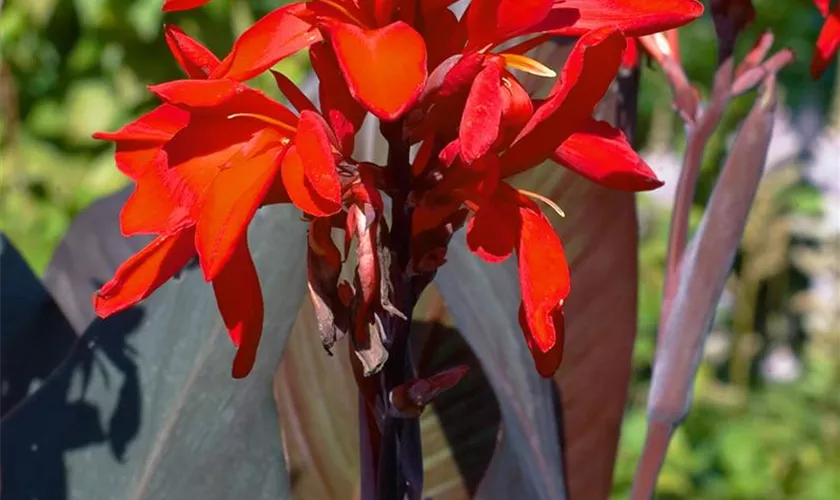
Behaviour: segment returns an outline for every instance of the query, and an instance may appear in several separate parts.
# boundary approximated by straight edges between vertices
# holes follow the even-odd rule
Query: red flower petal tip
[[[200,7],[209,2],[211,0],[164,0],[162,8],[162,12],[172,12],[188,10]]]

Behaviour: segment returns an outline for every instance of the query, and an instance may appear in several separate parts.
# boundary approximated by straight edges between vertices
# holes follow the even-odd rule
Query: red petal
[[[501,83],[502,63],[499,59],[488,59],[487,63],[474,80],[465,104],[464,110],[459,129],[460,153],[462,159],[469,164],[487,153],[498,137],[503,107],[503,100]]]
[[[148,113],[129,123],[116,132],[97,132],[93,134],[94,138],[102,140],[121,141],[166,142],[188,122],[188,114],[175,106],[163,104]]]
[[[500,184],[491,199],[484,203],[468,222],[466,240],[471,251],[485,260],[494,263],[504,261],[514,250],[520,239],[520,219],[518,197],[518,193],[506,184]]]
[[[335,212],[335,206],[319,198],[306,183],[304,161],[296,146],[292,145],[286,152],[282,160],[281,173],[284,186],[291,202],[301,210],[318,217],[325,216]]]
[[[94,308],[98,316],[104,318],[134,305],[148,296],[180,270],[196,254],[193,244],[194,230],[190,227],[175,233],[158,237],[145,247],[122,264],[117,270],[113,278],[100,289],[93,297]]]
[[[832,0],[814,0],[814,3],[823,17],[827,17],[829,12],[830,2]]]
[[[397,119],[413,104],[423,88],[426,78],[426,49],[422,36],[404,22],[397,22],[376,30],[364,30],[354,25],[339,23],[332,24],[330,33],[333,47],[351,94],[377,117],[389,121]]]
[[[398,0],[372,0],[373,6],[373,16],[377,26],[384,26],[394,21],[394,15]]]
[[[546,378],[552,377],[559,367],[563,358],[564,348],[564,338],[565,330],[563,309],[557,309],[552,315],[553,326],[557,340],[554,345],[548,351],[544,352],[537,346],[527,320],[524,305],[521,304],[519,311],[519,321],[528,346],[534,360],[536,368],[539,374]]]
[[[230,259],[213,281],[213,286],[217,303],[226,327],[233,342],[238,348],[233,364],[232,375],[235,379],[247,376],[255,362],[263,326],[264,304],[258,275],[249,251],[246,238],[242,238],[236,246]]]
[[[188,170],[195,164],[201,163],[205,168],[219,169],[223,167],[252,140],[255,135],[265,130],[273,130],[254,120],[242,120],[234,121],[223,119],[208,119],[202,120],[196,120],[194,125],[190,126],[174,137],[164,148],[169,156],[169,164],[171,168],[184,169]]]
[[[133,179],[137,179],[152,166],[158,153],[163,145],[170,140],[180,130],[186,126],[189,120],[189,114],[175,106],[163,104],[117,131],[112,133],[100,132],[93,134],[93,138],[118,142],[115,157],[117,167],[126,175]]]
[[[222,169],[217,175],[202,202],[196,229],[196,246],[200,259],[200,263],[206,279],[210,281],[218,274],[231,257],[239,241],[245,238],[248,225],[276,176],[283,150],[276,138],[268,134],[260,134],[253,139],[258,144],[253,155],[243,154],[241,161],[231,162],[232,167]]]
[[[166,187],[173,195],[180,206],[189,207],[196,219],[201,209],[201,204],[205,194],[222,168],[231,168],[243,165],[249,157],[260,152],[256,150],[261,147],[260,138],[271,138],[279,146],[283,138],[279,133],[256,120],[242,119],[236,122],[224,118],[202,117],[176,135],[164,148],[168,156],[169,168],[163,177]]]
[[[612,27],[590,32],[580,38],[572,50],[557,83],[542,106],[538,108],[512,145],[502,157],[503,176],[508,176],[523,171],[544,161],[577,128],[590,122],[595,107],[606,92],[618,70],[625,44],[625,38]]]
[[[292,106],[300,112],[306,110],[316,112],[315,106],[309,98],[286,76],[279,72],[271,70],[271,73],[274,78],[279,90]]]
[[[420,2],[422,11],[424,15],[428,15],[430,13],[436,13],[441,10],[447,8],[459,0],[424,0]]]
[[[225,121],[200,120],[202,127],[197,126],[187,129],[173,139],[167,146],[170,167],[163,177],[167,189],[172,195],[178,205],[188,211],[191,220],[197,220],[204,215],[204,205],[208,192],[223,171],[226,177],[231,169],[247,169],[257,156],[270,151],[281,149],[286,138],[271,128],[250,128],[243,126],[233,129]]]
[[[811,64],[811,75],[815,78],[819,78],[833,59],[840,45],[840,2],[837,2],[833,10],[827,18],[816,43],[816,49]]]
[[[148,89],[163,101],[174,105],[198,108],[217,106],[232,99],[243,85],[231,80],[178,80],[152,86]]]
[[[285,154],[282,165],[282,178],[287,191],[293,203],[303,211],[316,216],[329,216],[339,211],[341,207],[341,186],[326,126],[320,116],[305,110],[301,115],[301,119],[293,145]]]
[[[158,150],[155,166],[136,180],[135,189],[122,208],[120,215],[120,224],[123,235],[146,234],[162,234],[171,232],[191,221],[189,208],[180,206],[180,199],[171,190],[171,185],[165,180],[171,173],[166,162],[166,155]]]
[[[327,121],[338,139],[342,153],[349,156],[353,152],[356,132],[361,128],[367,111],[353,98],[349,91],[334,53],[328,45],[324,43],[314,44],[310,49],[310,57],[312,66],[319,80],[319,99],[322,112]]]
[[[472,0],[466,15],[468,38],[468,47],[479,49],[491,43],[497,44],[514,36],[543,21],[551,10],[554,0]]]
[[[529,33],[548,32],[563,36],[581,36],[589,31],[609,26],[616,27],[629,37],[637,37],[665,31],[684,25],[703,15],[703,5],[696,0],[565,0],[555,4],[551,12],[542,22],[528,30]]]
[[[422,34],[425,40],[428,55],[427,66],[428,70],[432,71],[445,60],[451,56],[460,52],[466,41],[467,34],[464,25],[460,23],[454,12],[445,7],[441,9],[424,13],[424,19],[433,19],[433,22],[425,22],[422,27]],[[422,3],[425,11],[427,2]]]
[[[534,114],[534,105],[530,96],[514,76],[507,71],[503,71],[502,95],[503,109],[501,123],[501,132],[494,147],[497,151],[507,147],[516,137]]]
[[[220,168],[229,166],[254,154],[253,148],[259,145],[259,141],[252,142],[256,134],[263,133],[272,136],[278,144],[291,133],[286,129],[294,129],[298,118],[289,110],[262,94],[236,82],[226,81],[234,86],[227,99],[216,105],[192,109],[190,124],[173,137],[164,147],[170,168],[167,174],[167,181],[172,192],[178,194],[180,205],[190,207],[198,204],[207,188]],[[216,83],[225,81],[211,81],[188,80],[172,83],[162,94],[176,96],[182,100],[191,99],[191,104],[204,104],[199,97],[189,97],[189,90],[197,87],[215,87]],[[237,113],[261,115],[270,121],[285,122],[282,127],[271,124],[258,117],[248,116],[236,116]],[[169,92],[176,85],[184,88]],[[252,148],[249,152],[244,148]]]
[[[656,189],[664,184],[630,145],[622,131],[605,122],[592,120],[570,136],[558,147],[553,156],[555,161],[600,185],[617,190],[635,192]]]
[[[446,70],[445,65],[435,70],[435,81],[440,77],[440,82],[437,86],[436,93],[436,97],[447,97],[452,96],[469,89],[478,74],[482,69],[485,62],[485,54],[473,53],[459,57],[453,64],[449,70]]]
[[[295,128],[298,118],[294,113],[262,92],[232,80],[178,80],[150,87],[150,90],[165,102],[181,107],[194,108],[189,111],[204,113],[228,120],[234,114],[248,114],[259,115],[281,123],[284,128],[291,130]],[[262,121],[263,127],[268,123]]]
[[[165,34],[165,38],[170,50],[178,63],[188,76],[197,79],[205,79],[219,65],[219,59],[208,49],[200,43],[187,35],[179,27],[172,25],[168,25],[164,27]]]
[[[623,55],[621,65],[621,69],[631,70],[636,68],[639,63],[640,57],[638,45],[639,45],[638,40],[634,39],[628,39],[627,43],[627,47]]]
[[[570,290],[570,273],[560,239],[548,220],[533,202],[521,196],[519,212],[521,223],[520,239],[517,248],[519,266],[520,286],[527,329],[539,351],[547,354],[558,342],[562,342],[555,327],[555,314],[560,309]]]
[[[209,2],[211,0],[164,0],[164,3],[162,9],[165,12],[170,12],[187,10],[196,8],[201,6]]]
[[[321,40],[320,32],[313,26],[295,15],[306,9],[305,3],[299,2],[276,9],[260,19],[238,37],[231,52],[211,74],[210,78],[226,78],[243,81],[258,75],[288,56]]]

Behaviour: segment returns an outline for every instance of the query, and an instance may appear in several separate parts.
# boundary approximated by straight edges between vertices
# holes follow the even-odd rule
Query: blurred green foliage
[[[53,250],[76,213],[96,198],[122,187],[127,181],[114,167],[110,145],[90,139],[95,130],[113,130],[155,105],[145,85],[182,77],[162,38],[161,0],[5,0],[0,18],[0,106],[3,118],[0,132],[0,226],[38,272],[42,272]],[[727,352],[718,362],[704,361],[699,375],[693,412],[675,437],[660,483],[662,498],[707,499],[840,499],[840,345],[835,352],[809,339],[810,331],[796,349],[804,364],[803,376],[789,384],[765,384],[755,375],[756,353]],[[643,204],[642,211],[649,214],[642,240],[639,331],[631,396],[616,469],[615,498],[625,498],[644,439],[644,406],[658,319],[668,213]],[[805,104],[828,110],[837,65],[818,83],[807,75],[812,46],[822,22],[810,0],[755,0],[759,18],[738,48],[743,55],[761,30],[769,27],[776,36],[776,48],[791,46],[800,58],[780,75],[783,103],[796,109]],[[256,18],[281,3],[275,0],[216,0],[200,11],[166,16],[165,22],[177,24],[223,57],[235,37]],[[680,147],[681,123],[670,111],[667,83],[659,72],[647,69],[643,74],[639,122],[639,146],[659,141]],[[683,60],[690,78],[706,94],[715,68],[714,34],[710,19],[704,18],[681,32]],[[739,97],[725,119],[724,130],[711,141],[697,195],[698,219],[725,151],[727,137],[750,107],[752,96]],[[817,216],[820,208],[819,194],[799,184],[772,196],[780,208],[767,217]],[[745,383],[730,381],[727,368],[740,355],[752,369]],[[305,57],[284,61],[282,71],[299,80],[305,71]],[[774,311],[764,307],[760,315],[786,314],[794,291],[791,287]],[[740,334],[725,314],[719,328]],[[256,83],[268,90],[265,79]],[[783,268],[791,267],[787,256]]]
[[[184,77],[168,51],[161,31],[164,20],[160,10],[161,0],[8,0],[3,2],[0,30],[2,80],[0,84],[0,107],[3,112],[0,159],[0,225],[36,271],[41,273],[73,216],[93,200],[124,185],[126,180],[113,166],[112,145],[91,139],[92,132],[116,129],[155,105],[146,85]],[[225,56],[237,34],[281,2],[273,0],[250,1],[217,1],[196,12],[166,16],[166,22],[176,24],[203,42],[220,57]],[[302,57],[285,60],[282,70],[294,79],[303,75]]]

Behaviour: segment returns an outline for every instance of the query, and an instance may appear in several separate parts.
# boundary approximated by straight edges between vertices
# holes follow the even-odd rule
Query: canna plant
[[[98,133],[96,137],[117,142],[117,165],[137,186],[120,215],[124,234],[156,234],[155,240],[124,264],[94,298],[96,311],[102,318],[140,302],[197,255],[206,281],[212,282],[223,318],[238,349],[232,376],[247,376],[254,362],[262,328],[263,300],[245,236],[248,224],[259,206],[291,202],[309,222],[309,290],[317,311],[325,350],[350,333],[365,377],[378,373],[407,334],[404,330],[414,302],[443,263],[450,234],[465,224],[470,250],[487,261],[497,262],[517,253],[522,294],[520,321],[538,370],[546,377],[554,374],[562,356],[562,306],[571,286],[561,243],[535,201],[547,202],[542,196],[509,186],[504,179],[552,159],[606,187],[630,191],[653,189],[662,183],[634,152],[621,131],[591,116],[615,75],[629,35],[643,35],[683,24],[703,13],[695,0],[653,3],[619,2],[606,8],[597,2],[541,2],[523,7],[504,2],[475,2],[458,24],[447,2],[417,8],[413,4],[316,1],[282,6],[253,25],[236,42],[230,54],[222,61],[177,28],[167,28],[167,42],[189,78],[149,87],[163,104],[115,133]],[[320,111],[282,74],[274,73],[279,88],[300,114],[242,83],[295,52],[307,47],[320,84]],[[552,78],[556,72],[522,53],[555,36],[581,35],[549,96],[535,103],[509,69]],[[368,111],[378,119],[389,146],[387,166],[353,158],[353,139]],[[358,262],[352,282],[338,279],[354,240]],[[189,9],[208,2],[167,1],[164,11]],[[345,232],[343,254],[331,237],[332,229]],[[531,36],[526,42],[491,52],[514,37]],[[609,151],[618,161],[607,163],[589,151]],[[382,192],[391,198],[391,221],[386,221]],[[420,148],[412,162],[408,150],[416,144]]]
[[[566,337],[567,325],[592,328],[599,318],[582,306],[610,277],[592,267],[622,261],[607,248],[588,267],[578,248],[566,248],[550,220],[565,216],[556,199],[575,199],[563,190],[584,192],[577,210],[598,212],[602,226],[614,228],[603,237],[635,242],[632,194],[663,185],[630,144],[635,89],[625,85],[625,71],[638,71],[639,45],[652,56],[671,80],[676,108],[686,122],[689,145],[674,214],[647,448],[637,475],[635,498],[650,497],[670,432],[684,414],[697,351],[741,235],[766,150],[774,98],[773,76],[792,56],[787,50],[763,61],[772,39],[765,36],[736,70],[731,58],[735,38],[750,18],[747,2],[713,2],[721,62],[712,99],[704,108],[679,65],[676,29],[703,14],[696,0],[594,0],[472,1],[459,19],[449,2],[311,0],[279,7],[245,30],[222,59],[176,26],[165,27],[166,42],[187,78],[149,87],[161,105],[117,131],[95,135],[116,143],[116,165],[135,184],[120,213],[120,232],[148,239],[92,297],[96,314],[113,322],[147,299],[156,315],[142,332],[162,343],[149,349],[156,358],[167,356],[163,334],[173,307],[190,307],[191,294],[177,292],[200,281],[188,267],[197,260],[202,281],[210,282],[224,328],[236,348],[231,375],[241,380],[243,395],[221,381],[209,363],[220,356],[190,353],[197,368],[177,381],[184,389],[171,405],[196,419],[211,419],[198,388],[240,411],[225,412],[239,432],[247,421],[256,377],[266,375],[259,358],[280,356],[293,321],[296,327],[274,385],[285,437],[291,424],[312,440],[283,439],[287,463],[295,452],[305,457],[329,429],[352,420],[358,452],[360,498],[421,498],[426,492],[419,420],[432,399],[469,381],[468,367],[486,370],[503,422],[479,486],[467,485],[468,496],[508,498],[509,488],[537,498],[601,498],[608,494],[634,324],[600,337]],[[761,84],[764,88],[733,149],[700,231],[686,248],[688,212],[702,152],[729,98]],[[210,467],[173,479],[158,470],[181,465],[169,444],[181,424],[172,420],[161,427],[137,482],[127,481],[137,498],[176,491],[191,497],[274,494],[238,469],[248,486],[212,491],[200,484]],[[319,83],[316,91],[298,88],[286,75],[270,70],[277,62],[305,49]],[[419,332],[418,314],[439,321],[454,319],[470,346],[447,358],[452,340],[438,330]],[[222,449],[225,422],[213,423],[202,452],[218,454],[226,464],[244,459],[251,449]],[[521,179],[539,178],[546,165],[569,171],[550,196],[522,186]],[[591,367],[612,369],[609,406],[599,399],[582,373]],[[555,387],[536,376],[557,381],[562,393],[577,394],[578,416],[558,423]],[[245,82],[268,71],[293,110]],[[304,275],[308,304],[295,319],[294,290],[278,295],[277,288]],[[309,357],[301,337],[315,329],[327,354],[347,348],[348,355]],[[377,124],[384,162],[358,145],[369,123]],[[259,209],[272,210],[282,205],[305,223],[307,232],[287,219],[260,220]],[[602,111],[617,75],[620,87],[618,120]],[[198,9],[210,0],[164,0],[166,12]],[[480,427],[492,416],[461,408],[462,425]],[[317,383],[319,393],[302,402],[292,383]],[[586,219],[571,214],[562,238],[573,240]],[[557,64],[558,37],[576,37],[562,64]],[[329,415],[322,428],[299,424],[306,415]],[[635,264],[628,262],[621,282],[635,289]],[[24,405],[5,422],[21,422],[36,409]],[[265,442],[250,440],[256,457],[272,457]],[[576,439],[590,428],[605,430],[605,438]],[[291,478],[313,485],[311,473],[290,470]],[[302,254],[265,268],[273,253],[293,255]],[[14,444],[4,446],[4,478],[9,468]],[[168,281],[182,281],[176,289],[150,296]],[[358,418],[335,411],[358,402]],[[549,83],[545,96],[533,90],[539,78]],[[467,288],[463,278],[481,279],[482,289]],[[348,493],[328,483],[326,498]],[[196,310],[210,314],[206,300],[195,298]],[[201,334],[193,324],[182,333],[192,339]],[[464,352],[473,352],[481,364],[466,363]],[[101,326],[88,335],[106,342]],[[517,357],[520,343],[532,361]],[[575,300],[575,289],[590,291]]]
[[[521,294],[519,323],[539,374],[551,378],[561,362],[563,350],[563,306],[572,286],[562,244],[538,202],[562,214],[562,210],[544,196],[511,186],[505,179],[552,159],[604,187],[628,191],[654,189],[662,184],[635,152],[620,130],[591,116],[618,71],[628,36],[640,36],[683,25],[702,13],[702,6],[693,0],[646,2],[541,1],[529,3],[474,1],[459,23],[446,2],[338,2],[319,0],[280,7],[244,32],[222,61],[176,27],[168,27],[165,38],[188,78],[149,87],[163,104],[116,132],[95,135],[117,143],[116,166],[136,184],[120,215],[123,234],[154,234],[154,240],[118,268],[113,278],[94,295],[94,308],[101,318],[126,309],[148,296],[196,256],[206,282],[211,282],[222,317],[237,350],[231,375],[244,378],[253,368],[263,328],[264,306],[259,280],[248,246],[247,228],[259,206],[287,203],[297,208],[309,225],[307,249],[308,287],[324,348],[330,353],[344,336],[355,355],[353,365],[369,427],[378,478],[375,488],[363,492],[384,498],[419,497],[422,480],[400,467],[395,438],[436,393],[452,386],[466,371],[458,366],[416,381],[407,348],[410,321],[417,299],[445,262],[452,233],[465,226],[469,250],[487,262],[501,262],[516,253]],[[301,49],[307,49],[319,82],[320,110],[287,77],[274,72],[277,85],[298,113],[243,83]],[[551,78],[555,71],[523,53],[554,37],[580,35],[547,97],[535,101],[510,70]],[[385,166],[353,156],[354,138],[368,112],[378,119],[388,150]],[[207,2],[166,1],[164,11],[191,9]],[[340,278],[349,262],[355,264],[350,280]],[[385,194],[390,200],[390,217],[386,217]],[[526,40],[501,48],[515,37]],[[409,148],[419,146],[413,159]]]

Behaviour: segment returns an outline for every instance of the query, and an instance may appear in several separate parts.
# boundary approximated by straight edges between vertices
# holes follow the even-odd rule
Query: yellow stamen
[[[357,18],[350,13],[346,8],[337,3],[330,0],[316,0],[319,2],[328,5],[341,13],[358,26],[364,29],[369,29],[366,25]]]
[[[281,128],[293,134],[296,132],[296,128],[288,124],[267,116],[259,114],[249,113],[236,113],[227,116],[228,119],[232,119],[242,117],[249,118],[253,118],[264,122]]]
[[[517,189],[517,191],[526,196],[530,198],[535,199],[541,201],[546,204],[556,212],[560,217],[565,217],[565,213],[563,211],[555,202],[548,198],[539,194],[523,189]]]
[[[537,76],[552,78],[556,76],[556,72],[539,62],[527,56],[518,54],[502,53],[504,54],[500,54],[505,60],[506,66]]]
[[[480,49],[478,52],[479,53],[483,54],[488,52],[489,50],[495,46],[495,44],[493,43],[489,43]]]

